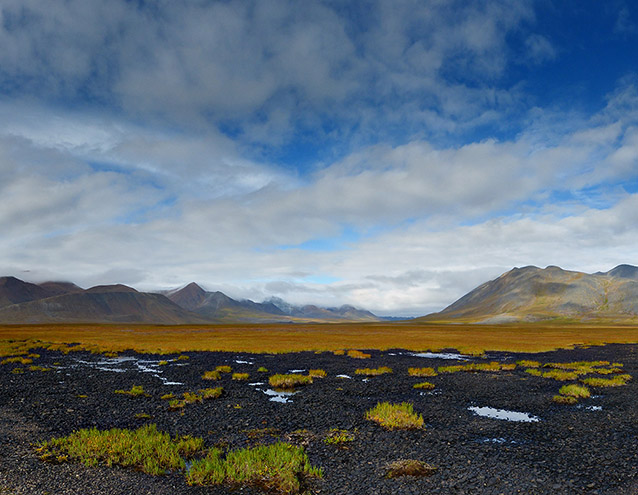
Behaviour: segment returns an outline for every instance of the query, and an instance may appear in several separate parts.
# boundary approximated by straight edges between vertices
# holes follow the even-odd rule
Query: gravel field
[[[535,354],[491,352],[484,357],[458,361],[445,356],[421,357],[402,350],[370,351],[368,359],[309,352],[280,355],[188,352],[189,359],[176,360],[177,355],[165,356],[125,353],[114,359],[85,352],[62,353],[40,350],[33,364],[52,370],[32,372],[28,365],[8,364],[0,365],[0,494],[82,494],[261,494],[259,488],[221,486],[189,487],[180,472],[155,477],[130,469],[47,463],[40,460],[32,444],[84,428],[136,428],[148,422],[171,434],[202,436],[209,447],[237,448],[282,440],[303,445],[313,465],[323,468],[324,476],[319,480],[307,480],[304,489],[313,494],[638,494],[638,345],[609,345]],[[593,396],[574,405],[557,405],[551,399],[565,383],[529,375],[520,367],[512,371],[451,373],[424,379],[407,375],[409,367],[435,367],[477,362],[513,363],[524,358],[544,363],[601,360],[623,363],[623,371],[635,377],[624,387],[591,389]],[[363,416],[380,401],[410,402],[425,421],[424,429],[387,431]],[[309,369],[325,369],[327,376],[297,390],[294,395],[274,395],[267,382],[272,373],[307,373]],[[223,386],[224,395],[171,412],[161,396],[171,392],[179,397],[182,393],[215,386]],[[402,459],[418,459],[438,468],[432,476],[385,478],[388,463]],[[248,381],[234,381],[228,373],[217,381],[202,381],[201,374],[220,365],[230,365],[233,372],[250,373]],[[477,415],[486,408],[525,413],[530,421],[514,421]],[[354,434],[354,440],[341,447],[324,443],[327,432],[336,427]],[[367,378],[354,373],[357,368],[374,368],[388,365],[393,373]],[[128,390],[140,384],[150,397],[131,397],[113,392],[117,389]],[[412,385],[427,380],[437,387],[431,391],[417,391]],[[11,372],[23,367],[24,373]]]

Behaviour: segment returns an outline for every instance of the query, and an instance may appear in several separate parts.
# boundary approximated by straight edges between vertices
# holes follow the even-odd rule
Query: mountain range
[[[13,277],[0,277],[0,323],[8,324],[29,323],[119,323],[188,324],[227,323],[240,322],[249,323],[379,321],[378,317],[368,311],[357,309],[351,306],[344,306],[337,308],[322,308],[310,305],[297,307],[275,298],[259,304],[249,300],[237,301],[220,292],[207,292],[195,283],[176,290],[159,293],[145,293],[122,284],[96,286],[85,290],[70,282],[47,282],[40,284],[29,283]]]
[[[590,274],[581,272],[564,270],[556,266],[549,266],[543,269],[533,266],[512,269],[495,279],[482,284],[441,311],[417,319],[417,321],[433,322],[503,323],[528,321],[569,320],[584,322],[638,322],[638,267],[624,264],[607,271]]]

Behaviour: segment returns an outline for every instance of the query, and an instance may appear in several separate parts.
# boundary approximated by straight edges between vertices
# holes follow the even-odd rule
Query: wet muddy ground
[[[32,364],[52,369],[32,372],[27,365],[10,364],[0,365],[0,494],[208,494],[261,493],[257,488],[225,487],[188,487],[179,473],[158,477],[119,468],[88,468],[73,464],[56,465],[40,461],[31,444],[83,428],[136,428],[146,423],[155,423],[161,431],[204,437],[207,446],[235,448],[283,440],[304,445],[312,464],[323,468],[324,478],[310,483],[306,488],[316,494],[599,494],[637,494],[638,486],[638,345],[610,345],[537,354],[489,353],[485,357],[454,361],[455,355],[435,354],[416,355],[405,351],[371,351],[369,360],[311,352],[278,355],[188,352],[189,360],[176,360],[177,355],[163,356],[125,353],[114,359],[85,352],[60,353],[42,350]],[[552,398],[564,383],[529,375],[520,367],[512,371],[442,374],[429,378],[410,377],[408,367],[435,367],[483,361],[513,362],[529,358],[543,363],[600,360],[622,363],[634,380],[619,388],[592,389],[592,397],[570,406],[552,403]],[[387,431],[364,418],[365,412],[381,401],[410,402],[426,421],[424,430]],[[288,395],[270,389],[267,378],[274,373],[306,373],[310,369],[324,369],[328,375]],[[419,459],[439,468],[434,475],[422,478],[385,478],[387,463],[400,459]],[[185,392],[221,385],[225,393],[219,398],[185,406],[181,411],[170,411],[163,394],[173,393],[177,398]],[[248,381],[233,381],[228,373],[218,381],[201,380],[202,373],[219,365],[230,365],[233,372],[249,373]],[[324,442],[327,433],[335,427],[354,434],[354,440],[342,448]],[[392,367],[393,373],[369,378],[354,373],[357,368]],[[140,384],[149,397],[131,397],[113,392],[118,389],[128,390]],[[426,380],[436,385],[433,391],[415,390],[413,384]]]

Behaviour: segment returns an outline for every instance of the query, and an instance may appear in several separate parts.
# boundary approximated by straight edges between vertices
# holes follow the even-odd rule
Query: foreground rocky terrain
[[[0,365],[0,494],[203,494],[262,493],[255,487],[190,487],[179,472],[156,477],[129,469],[100,467],[92,468],[70,463],[54,464],[41,461],[32,444],[84,428],[136,428],[149,422],[172,434],[202,436],[209,447],[235,448],[281,440],[303,445],[313,465],[323,468],[323,479],[308,481],[305,489],[316,494],[572,494],[638,494],[638,345],[610,345],[537,354],[489,353],[484,357],[458,361],[443,355],[424,357],[403,351],[367,351],[372,357],[358,360],[344,355],[309,352],[279,355],[187,352],[188,358],[128,353],[113,358],[82,352],[35,351],[40,355],[30,366],[40,366],[50,371],[31,370],[29,365],[7,364]],[[557,405],[551,400],[564,383],[527,374],[520,366],[511,371],[441,374],[427,379],[408,376],[408,367],[435,367],[476,362],[512,363],[522,359],[533,359],[542,363],[602,360],[623,364],[623,370],[636,378],[623,387],[599,389],[591,387],[593,396],[574,405]],[[388,431],[364,418],[365,412],[381,401],[410,402],[425,421],[425,429]],[[292,372],[306,374],[309,369],[324,369],[327,375],[300,389],[293,395],[274,395],[267,382],[271,374]],[[432,476],[385,478],[387,463],[401,459],[418,459],[439,468]],[[185,392],[221,385],[225,393],[219,398],[187,405],[181,410],[171,412],[163,395],[172,393],[178,398]],[[231,380],[231,374],[223,374],[219,381],[202,381],[201,374],[220,365],[230,365],[233,372],[249,373],[248,381]],[[527,413],[527,421],[514,421],[477,415],[485,407]],[[332,428],[347,430],[355,439],[340,446],[324,442]],[[376,368],[382,366],[392,367],[392,373],[367,378],[354,372],[359,368]],[[114,393],[118,389],[127,390],[140,385],[149,396],[134,397]],[[433,391],[415,390],[412,385],[426,380],[436,385]]]

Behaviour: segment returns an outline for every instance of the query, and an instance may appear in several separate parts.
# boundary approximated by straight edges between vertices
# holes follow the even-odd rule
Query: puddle
[[[497,409],[489,407],[479,407],[471,406],[467,408],[476,414],[480,416],[491,418],[519,422],[537,422],[541,419],[527,413]]]
[[[344,374],[338,374],[340,375],[336,375],[336,379],[337,378],[352,379],[352,377]]]
[[[259,386],[264,384],[264,382],[256,382],[252,383],[248,383],[249,386]]]
[[[234,360],[233,362],[237,364],[245,364],[252,365],[255,363],[253,362],[242,360]]]
[[[305,369],[292,369],[287,372],[289,373],[302,373],[306,371]]]
[[[282,403],[287,403],[292,402],[291,396],[297,392],[292,392],[278,391],[271,389],[265,389],[267,390],[262,390],[266,395],[271,396],[269,400]]]
[[[148,360],[125,356],[126,357],[120,357],[104,359],[97,361],[88,361],[80,359],[75,359],[77,364],[69,366],[72,368],[84,366],[100,371],[122,373],[131,371],[135,371],[143,373],[149,373],[154,377],[159,379],[165,385],[169,386],[180,385],[185,385],[181,382],[171,381],[162,375],[164,366],[158,364],[163,360]],[[186,364],[174,364],[174,366],[187,365]],[[132,364],[134,368],[129,367]]]
[[[478,441],[481,443],[486,443],[503,444],[507,443],[511,444],[515,444],[520,443],[514,440],[508,440],[504,438],[500,437],[496,438],[484,438]]]
[[[421,353],[411,353],[410,355],[418,357],[427,358],[438,359],[461,360],[467,360],[471,359],[471,356],[464,355],[460,354],[450,353],[440,353],[425,352]]]
[[[602,410],[602,406],[598,406],[594,405],[586,406],[580,404],[575,407],[591,411],[600,411]]]

